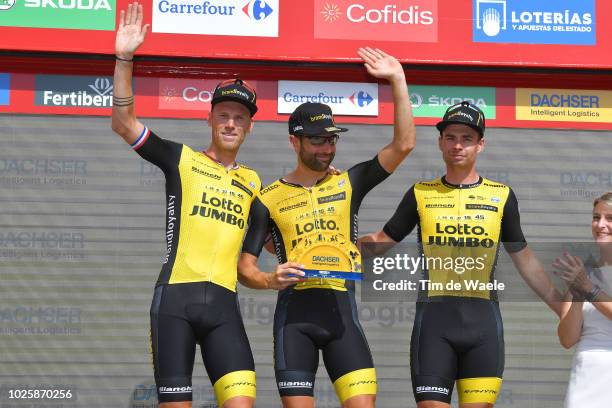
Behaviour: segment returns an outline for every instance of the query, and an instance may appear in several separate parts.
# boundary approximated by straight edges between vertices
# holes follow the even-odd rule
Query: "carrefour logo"
[[[278,113],[291,113],[299,105],[306,102],[321,103],[326,104],[331,106],[334,114],[347,115],[378,115],[378,84],[372,83],[315,82],[304,81],[279,81],[278,100]]]
[[[242,11],[250,18],[256,20],[262,20],[266,18],[274,12],[274,11],[270,5],[264,1],[260,0],[251,0],[243,7]]]
[[[153,31],[167,33],[190,34],[249,36],[278,37],[279,0],[153,0]]]
[[[363,107],[368,105],[375,99],[365,91],[358,91],[354,93],[353,93],[348,99],[355,105],[359,107]]]
[[[212,16],[227,17],[234,16],[238,9],[236,6],[228,5],[223,2],[205,1],[200,3],[194,4],[182,2],[175,2],[168,0],[160,0],[158,7],[160,13],[207,15]],[[243,13],[251,19],[258,20],[262,20],[269,16],[274,10],[265,1],[259,0],[251,0],[242,7]]]
[[[473,29],[474,41],[481,42],[552,44],[594,45],[596,41],[595,22],[595,0],[576,1],[566,0],[542,0],[535,2],[527,2],[519,0],[474,0],[474,19]]]

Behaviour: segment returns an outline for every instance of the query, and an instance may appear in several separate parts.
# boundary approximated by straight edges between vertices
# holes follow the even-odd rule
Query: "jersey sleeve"
[[[412,186],[403,197],[391,219],[387,222],[383,228],[383,232],[396,242],[402,241],[406,236],[410,234],[419,221],[418,209],[414,190],[414,186]]]
[[[352,188],[353,201],[359,206],[365,195],[377,185],[386,179],[390,174],[381,166],[377,155],[373,159],[360,163],[352,167],[347,171]]]
[[[245,238],[243,244],[242,252],[250,253],[258,258],[264,245],[265,244],[268,233],[270,221],[270,212],[257,196],[251,204],[250,215],[250,220],[248,230]]]
[[[162,169],[165,173],[169,170],[176,167],[179,161],[183,146],[182,144],[163,139],[145,127],[143,131],[139,137],[131,146],[141,157]]]
[[[520,217],[517,198],[511,188],[504,208],[501,226],[501,240],[505,248],[508,253],[514,253],[519,251],[526,247],[527,243],[520,224]]]

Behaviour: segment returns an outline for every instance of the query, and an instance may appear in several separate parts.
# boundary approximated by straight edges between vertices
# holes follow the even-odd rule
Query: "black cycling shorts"
[[[315,377],[319,361],[319,350],[322,350],[324,363],[330,378],[342,403],[352,396],[367,394],[376,394],[376,376],[370,350],[358,319],[354,297],[351,292],[316,288],[301,290],[290,288],[280,292],[275,314],[274,338],[275,373],[280,396],[313,396]]]
[[[151,345],[155,378],[157,387],[159,402],[192,401],[192,375],[197,342],[200,346],[203,360],[220,406],[228,399],[237,396],[246,396],[255,397],[255,384],[254,361],[239,310],[236,293],[218,285],[208,282],[165,284],[156,287],[151,308]]]
[[[501,388],[502,377],[504,368],[504,351],[503,328],[499,306],[496,302],[482,299],[447,297],[434,298],[428,301],[417,303],[415,320],[411,340],[411,369],[413,390],[416,401],[434,400],[449,403],[455,381],[457,381],[458,393],[460,403],[494,403]]]

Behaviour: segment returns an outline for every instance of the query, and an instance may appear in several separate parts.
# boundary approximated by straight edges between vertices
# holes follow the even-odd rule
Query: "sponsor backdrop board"
[[[0,265],[0,356],[0,405],[10,407],[117,408],[155,408],[156,402],[149,352],[149,306],[164,252],[164,175],[158,168],[143,160],[110,130],[109,118],[93,117],[1,115],[0,120],[3,136],[0,140]],[[523,228],[529,242],[590,241],[591,198],[612,189],[612,173],[600,164],[608,162],[611,140],[601,132],[545,130],[489,129],[487,146],[479,164],[481,175],[512,185],[520,202]],[[512,408],[560,408],[569,377],[572,352],[562,349],[556,337],[557,319],[542,303],[502,301],[506,348],[506,369],[498,406]],[[414,407],[409,374],[409,344],[415,305],[410,301],[358,302],[358,313],[373,353],[379,381],[378,405],[387,408]],[[419,144],[403,165],[365,198],[360,211],[360,234],[380,230],[412,183],[444,174],[433,126],[419,127]],[[273,376],[272,327],[276,292],[247,290],[239,288],[240,307],[254,353],[257,372],[259,407],[280,407]],[[288,144],[278,142],[286,137],[286,124],[259,121],[240,152],[239,159],[257,170],[265,184],[292,170],[296,157]],[[391,139],[392,126],[353,125],[338,145],[335,163],[340,170],[370,158]],[[143,120],[158,135],[201,149],[209,144],[210,131],[202,120]],[[198,352],[194,375],[194,407],[215,407],[210,385]],[[64,398],[40,401],[10,399],[9,390],[34,388],[64,390]],[[323,367],[316,378],[317,407],[338,407],[336,396]],[[271,269],[274,260],[266,254],[261,267]],[[415,243],[414,233],[405,242]],[[580,139],[580,151],[576,151],[576,139]]]
[[[416,124],[435,124],[449,106],[464,100],[474,103],[484,111],[488,127],[583,129],[612,130],[612,98],[609,91],[582,90],[526,89],[478,87],[408,85]],[[281,80],[277,81],[247,81],[257,90],[259,111],[254,119],[284,122],[295,107],[306,101],[320,101],[330,105],[339,123],[392,124],[394,113],[390,86],[373,83],[349,83]],[[109,116],[112,102],[112,78],[103,76],[79,76],[12,74],[0,73],[0,113],[25,113]],[[134,79],[137,112],[144,117],[183,118],[207,118],[210,108],[210,102],[214,88],[221,79],[139,78]]]
[[[356,48],[366,45],[382,48],[408,63],[439,64],[511,65],[541,67],[612,68],[612,2],[605,0],[473,0],[453,1],[431,0],[309,0],[305,1],[283,0],[208,0],[144,0],[145,22],[152,24],[152,30],[139,53],[143,55],[176,57],[180,56],[246,60],[357,62]],[[119,9],[125,8],[128,0],[0,0],[0,49],[113,54],[115,16]]]

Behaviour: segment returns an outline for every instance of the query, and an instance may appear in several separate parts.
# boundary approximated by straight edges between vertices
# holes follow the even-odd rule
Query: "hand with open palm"
[[[398,80],[405,80],[403,68],[397,59],[394,57],[377,48],[373,49],[369,47],[359,48],[357,53],[362,59],[369,74],[377,78],[384,79],[389,81]]]
[[[119,25],[116,36],[115,48],[116,56],[124,59],[131,60],[137,50],[144,41],[146,35],[150,26],[148,23],[143,26],[143,6],[137,2],[128,5],[127,12],[123,9],[120,13]]]

